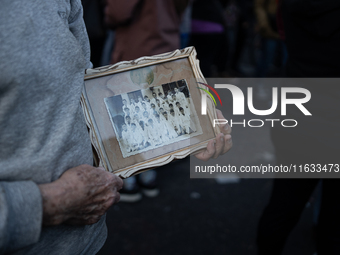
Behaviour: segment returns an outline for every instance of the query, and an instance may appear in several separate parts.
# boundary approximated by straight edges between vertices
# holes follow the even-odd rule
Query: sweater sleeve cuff
[[[39,188],[33,181],[19,181],[17,182],[0,182],[0,200],[3,200],[0,205],[6,207],[1,210],[5,214],[3,218],[4,222],[0,222],[0,225],[4,223],[0,230],[0,236],[4,239],[0,243],[0,250],[7,252],[22,248],[31,244],[38,242],[42,226],[42,200]]]

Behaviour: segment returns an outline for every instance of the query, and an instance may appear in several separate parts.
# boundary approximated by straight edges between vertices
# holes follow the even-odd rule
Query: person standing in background
[[[90,59],[94,67],[99,67],[101,64],[101,60],[102,52],[104,47],[106,36],[106,28],[104,22],[104,0],[81,0],[84,10],[84,14],[83,16],[89,38],[90,41],[91,57]]]
[[[116,31],[116,35],[114,49],[112,54],[111,63],[115,63],[126,60],[132,60],[144,56],[150,56],[167,52],[180,48],[180,30],[181,16],[187,5],[190,0],[131,0],[127,1],[123,0],[108,0],[105,10],[105,20],[108,26]]]
[[[288,118],[297,119],[299,124],[294,130],[276,126],[272,130],[272,140],[276,151],[277,165],[287,165],[292,164],[306,166],[317,164],[323,167],[329,164],[339,163],[340,123],[339,113],[340,105],[340,90],[337,79],[330,79],[340,77],[339,59],[340,55],[340,23],[339,19],[340,11],[340,2],[331,0],[316,0],[312,1],[296,0],[281,0],[279,4],[278,20],[280,35],[284,36],[288,52],[288,58],[286,70],[287,78],[303,78],[308,77],[308,84],[299,79],[294,80],[296,86],[306,87],[310,91],[312,98],[308,105],[308,109],[313,114],[313,118],[305,118],[300,115],[299,109],[291,107]],[[320,180],[319,178],[300,178],[290,179],[276,178],[274,181],[271,196],[259,222],[257,241],[259,255],[277,255],[282,254],[287,238],[299,220],[301,214],[307,202]],[[338,201],[340,194],[340,178],[322,178],[322,199],[316,232],[316,250],[318,255],[340,255],[340,205]],[[315,78],[325,78],[321,82]]]
[[[256,77],[266,77],[271,64],[273,63],[275,56],[278,50],[279,50],[281,54],[280,61],[283,67],[285,65],[287,58],[287,51],[283,41],[280,38],[276,22],[276,17],[277,5],[276,0],[255,0],[255,11],[259,32],[262,37],[261,40],[262,50],[260,59],[257,65]]]
[[[203,75],[210,78],[213,74],[213,70],[212,67],[215,66],[219,75],[224,76],[226,71],[228,48],[228,44],[226,27],[226,23],[223,12],[223,7],[218,0],[207,1],[205,0],[194,0],[192,8],[191,34],[189,44],[195,47],[198,53],[198,57],[200,60],[200,65]]]

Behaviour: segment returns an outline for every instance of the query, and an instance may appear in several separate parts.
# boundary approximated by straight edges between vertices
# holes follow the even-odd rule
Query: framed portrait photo
[[[125,61],[109,66],[86,70],[85,83],[81,101],[86,123],[89,129],[91,141],[99,162],[106,170],[125,178],[146,170],[164,165],[176,159],[181,159],[206,148],[208,142],[216,137],[219,132],[218,127],[213,127],[213,120],[216,116],[215,106],[211,99],[207,101],[207,115],[201,115],[201,95],[206,92],[200,89],[205,80],[199,68],[199,62],[196,57],[196,51],[192,46],[184,49],[149,57],[144,57],[130,61]]]

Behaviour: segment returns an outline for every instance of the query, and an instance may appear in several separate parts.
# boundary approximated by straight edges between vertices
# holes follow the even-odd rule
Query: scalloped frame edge
[[[113,171],[110,165],[103,146],[98,137],[99,131],[93,119],[92,112],[87,106],[87,101],[86,94],[83,92],[80,101],[83,111],[87,127],[88,125],[91,142],[100,160],[100,165],[104,167],[106,170],[115,174],[122,178],[127,178],[131,176],[148,170],[157,167],[167,164],[176,159],[182,159],[190,155],[196,154],[206,148],[208,143],[211,139],[161,156],[121,169]],[[188,58],[190,64],[193,71],[194,77],[204,83],[207,83],[200,69],[196,51],[194,47],[187,47],[187,48],[153,56],[143,57],[130,61],[123,61],[115,64],[92,69],[87,69],[85,72],[85,81],[91,79],[126,71],[132,70],[138,68],[162,63],[184,58]],[[212,99],[208,96],[207,105],[207,115],[210,120],[217,118],[215,106]],[[213,127],[216,136],[220,131],[219,127]],[[197,84],[198,86],[203,88],[202,84]],[[202,95],[203,91],[199,90],[200,95]]]

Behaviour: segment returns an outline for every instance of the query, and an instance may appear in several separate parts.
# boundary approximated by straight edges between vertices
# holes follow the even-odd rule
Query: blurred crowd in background
[[[340,6],[336,1],[287,1],[285,13],[280,11],[282,1],[271,0],[83,0],[84,16],[90,40],[92,53],[91,60],[95,67],[167,52],[190,46],[196,47],[201,70],[205,77],[339,77],[339,25],[338,18]],[[339,179],[323,181],[306,179],[298,180],[234,180],[239,186],[217,186],[210,180],[190,180],[188,176],[188,158],[164,167],[158,172],[162,191],[160,196],[136,205],[116,205],[108,213],[107,222],[109,229],[109,237],[100,254],[124,253],[131,254],[255,254],[256,250],[261,254],[314,254],[316,248],[320,254],[339,254],[338,240],[340,222],[336,213],[340,211],[339,205],[334,202],[339,194]],[[234,150],[227,155],[228,161],[237,165],[246,162],[253,164],[265,162],[269,163],[310,162],[315,159],[325,162],[336,159],[339,155],[337,131],[339,127],[338,118],[338,88],[333,86],[328,90],[313,84],[309,87],[314,97],[314,115],[310,122],[302,123],[301,127],[288,132],[283,129],[272,130],[268,129],[240,129],[233,132]],[[124,182],[124,188],[129,184],[135,192],[136,183],[145,188],[155,189],[156,172],[152,170]],[[259,84],[254,100],[260,101],[267,106],[272,102]],[[299,227],[295,227],[303,211],[306,215]],[[216,179],[217,184],[230,184],[230,180]],[[318,237],[313,236],[315,228],[319,231]],[[287,26],[283,28],[283,15]],[[321,127],[320,123],[330,123]],[[152,197],[158,196],[158,190]]]
[[[284,76],[283,67],[287,58],[285,46],[280,38],[276,22],[277,0],[268,1],[260,0],[216,0],[208,1],[202,0],[154,1],[120,1],[82,0],[84,9],[84,18],[87,28],[91,44],[91,60],[95,67],[111,64],[124,60],[131,60],[140,57],[158,54],[189,46],[195,46],[204,76],[209,77],[280,77]]]

